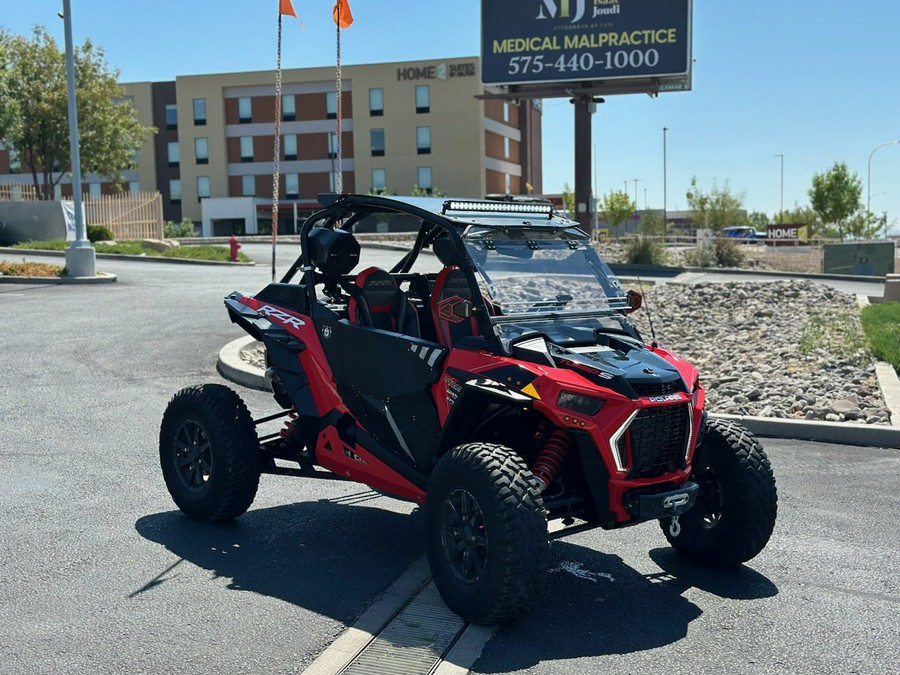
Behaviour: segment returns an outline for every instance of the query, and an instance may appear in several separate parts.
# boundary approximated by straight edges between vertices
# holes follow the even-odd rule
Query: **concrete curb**
[[[18,276],[0,275],[0,283],[30,285],[91,285],[115,283],[118,275],[106,273],[98,273],[93,277],[26,277]]]
[[[145,262],[185,264],[210,265],[245,267],[256,266],[256,261],[246,262],[214,261],[180,258],[173,258],[157,256],[141,256],[105,253],[96,253],[96,259],[125,260]],[[52,251],[37,249],[23,249],[7,247],[0,247],[0,252],[6,253],[28,255],[39,255],[54,257],[65,257],[65,251]]]
[[[607,263],[616,275],[629,274],[648,274],[669,277],[673,277],[685,272],[708,274],[725,274],[737,276],[766,276],[780,278],[796,278],[816,280],[835,280],[879,283],[886,281],[884,276],[871,276],[807,273],[797,273],[780,271],[731,268],[651,265],[642,265],[619,263]]]
[[[900,449],[900,426],[871,425],[835,422],[819,422],[747,416],[721,415],[712,414],[711,417],[734,420],[741,423],[750,431],[758,436],[835,443],[847,445],[880,447]],[[250,336],[233,341],[223,347],[219,354],[218,369],[222,376],[244,386],[268,391],[262,372],[240,359],[240,351],[255,341]],[[898,418],[892,406],[892,420]],[[900,396],[900,382],[897,382],[897,395]]]
[[[220,351],[218,356],[217,367],[218,372],[225,378],[243,386],[264,391],[268,391],[265,381],[263,371],[252,366],[240,358],[240,351],[255,342],[254,337],[248,336],[233,341],[225,345]]]

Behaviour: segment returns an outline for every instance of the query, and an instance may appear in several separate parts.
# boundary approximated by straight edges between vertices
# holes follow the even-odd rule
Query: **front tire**
[[[193,519],[208,522],[218,522],[231,520],[244,513],[252,503],[258,487],[260,473],[259,460],[259,445],[253,421],[247,408],[237,393],[223,385],[207,384],[181,389],[169,403],[162,419],[159,441],[160,464],[167,488],[179,509]]]
[[[757,555],[766,545],[774,529],[777,511],[777,494],[774,476],[766,453],[756,438],[741,425],[731,421],[718,419],[709,421],[701,445],[696,454],[690,479],[701,487],[693,507],[679,518],[680,533],[673,537],[670,531],[671,518],[662,519],[660,523],[668,541],[679,554],[695,562],[712,567],[728,567],[748,561]]]
[[[549,554],[546,517],[540,493],[533,476],[521,458],[505,446],[485,443],[472,443],[456,447],[440,458],[431,475],[425,505],[427,554],[435,585],[448,606],[467,621],[479,624],[490,624],[512,620],[521,614],[538,598],[546,583]]]

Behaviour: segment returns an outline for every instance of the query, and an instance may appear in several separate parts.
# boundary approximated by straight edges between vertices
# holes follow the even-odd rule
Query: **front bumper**
[[[682,514],[690,509],[694,504],[700,487],[696,483],[687,482],[675,488],[668,486],[662,490],[658,487],[629,490],[625,492],[623,501],[625,509],[635,522],[664,518]]]

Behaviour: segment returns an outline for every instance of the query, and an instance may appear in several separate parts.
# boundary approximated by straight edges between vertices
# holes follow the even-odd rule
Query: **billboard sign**
[[[659,92],[690,89],[692,0],[522,0],[512,3],[507,0],[482,0],[482,80],[485,85],[543,84],[572,81],[610,81],[618,84],[632,80],[643,82],[658,80]]]
[[[809,229],[807,225],[803,224],[791,224],[777,225],[769,224],[767,227],[767,238],[773,240],[792,240],[806,242],[809,238]]]

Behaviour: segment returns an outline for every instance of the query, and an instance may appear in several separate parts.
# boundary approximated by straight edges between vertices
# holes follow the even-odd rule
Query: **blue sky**
[[[900,139],[900,38],[900,3],[827,0],[782,0],[765,2],[694,0],[693,41],[694,71],[692,92],[663,94],[656,99],[643,95],[609,96],[593,119],[598,193],[627,187],[633,197],[636,177],[639,204],[662,208],[662,127],[668,127],[668,209],[686,208],[685,192],[694,174],[704,188],[727,182],[734,192],[744,192],[747,209],[778,212],[780,193],[780,161],[776,154],[784,154],[784,208],[807,204],[812,175],[842,160],[862,178],[865,203],[868,156],[882,142]],[[186,74],[271,69],[275,63],[275,0],[72,0],[75,41],[88,36],[105,48],[110,64],[121,70],[122,81],[168,80]],[[349,0],[357,22],[344,32],[343,61],[348,64],[479,55],[480,48],[480,3],[473,0],[416,3],[391,0]],[[284,66],[292,68],[335,64],[335,33],[331,15],[333,0],[293,0],[304,26],[286,24]],[[566,99],[544,101],[544,191],[560,192],[565,181],[573,185],[573,111]],[[886,211],[895,231],[900,230],[900,144],[878,149],[872,160],[872,211]],[[0,26],[24,34],[35,22],[45,25],[62,39],[61,0],[1,0]],[[536,0],[509,1],[515,11],[531,11]]]

